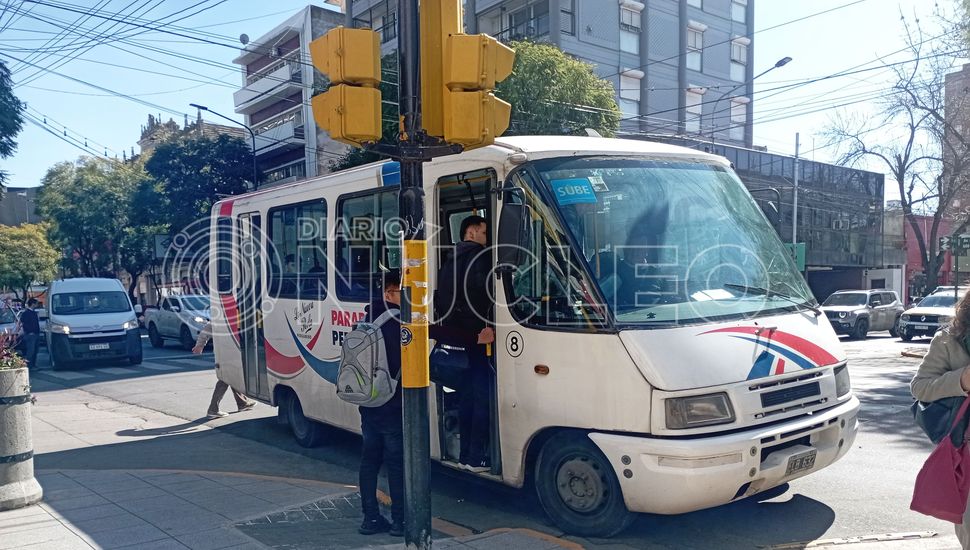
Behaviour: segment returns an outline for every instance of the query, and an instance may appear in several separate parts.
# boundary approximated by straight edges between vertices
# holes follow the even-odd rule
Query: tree
[[[15,139],[16,135],[20,132],[23,126],[23,116],[24,104],[18,100],[12,91],[12,83],[9,68],[0,60],[0,158],[7,158],[15,152],[17,145]],[[6,173],[0,170],[0,191],[2,191],[6,178]]]
[[[612,84],[596,75],[591,64],[572,58],[553,45],[522,41],[509,44],[516,52],[512,75],[497,86],[496,95],[512,105],[511,124],[507,135],[585,135],[583,130],[590,128],[607,137],[614,136],[619,126],[620,113]]]
[[[51,222],[51,237],[69,255],[62,260],[64,267],[77,275],[96,277],[111,274],[118,269],[120,251],[119,247],[129,222],[130,200],[134,191],[146,176],[141,164],[128,164],[82,156],[76,163],[60,162],[47,171],[38,198],[39,212]]]
[[[199,136],[180,137],[160,144],[145,164],[145,169],[158,184],[157,190],[162,194],[165,210],[165,218],[157,221],[170,225],[172,232],[176,233],[196,221],[208,217],[212,206],[221,196],[238,194],[246,192],[252,179],[252,152],[248,144],[242,139],[220,134],[216,138]]]
[[[613,137],[619,127],[620,113],[611,82],[598,78],[591,64],[570,57],[555,46],[524,41],[509,43],[516,53],[512,74],[497,86],[496,96],[512,104],[511,124],[505,135],[585,135],[585,129],[590,128],[604,136]],[[382,141],[393,142],[397,136],[397,109],[386,102],[397,102],[397,85],[384,82],[381,87],[384,104],[384,135]],[[342,157],[330,163],[331,170],[339,170],[378,160],[383,157],[369,151],[352,148]],[[386,56],[382,61],[382,72],[396,74],[396,58],[389,61]]]
[[[47,227],[42,224],[24,224],[19,226],[0,226],[0,287],[7,287],[19,291],[26,299],[30,286],[35,282],[48,282],[55,277],[57,261],[60,255],[47,239]]]
[[[970,209],[966,208],[970,194],[970,146],[963,128],[970,119],[970,95],[961,90],[949,97],[945,97],[945,77],[960,62],[964,33],[950,32],[933,40],[926,36],[918,20],[914,28],[904,20],[904,36],[912,63],[893,66],[894,84],[879,102],[875,116],[859,114],[838,116],[825,131],[829,145],[838,148],[840,164],[859,165],[873,163],[887,172],[897,185],[903,213],[915,236],[922,263],[925,288],[933,289],[938,283],[939,272],[944,263],[944,252],[939,249],[938,242],[944,221],[949,222],[952,234],[962,234],[970,225]],[[937,22],[952,31],[959,30],[942,13],[938,13]],[[933,218],[926,234],[919,220],[921,215]]]

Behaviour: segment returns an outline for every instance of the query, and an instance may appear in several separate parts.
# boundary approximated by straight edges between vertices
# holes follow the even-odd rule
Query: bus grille
[[[819,382],[813,382],[808,384],[785,388],[761,394],[761,399],[762,407],[767,408],[821,394]]]

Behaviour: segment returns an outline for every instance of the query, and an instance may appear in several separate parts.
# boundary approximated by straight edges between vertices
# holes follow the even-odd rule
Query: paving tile
[[[61,525],[60,521],[52,516],[45,514],[18,518],[0,519],[0,538],[7,537],[14,533],[38,529],[44,529]]]
[[[44,509],[42,504],[39,504],[12,510],[0,511],[0,520],[5,519],[27,517],[37,515],[44,515],[48,513],[46,509]]]
[[[250,538],[232,528],[219,528],[174,537],[181,543],[193,550],[213,550],[225,548],[254,542]]]
[[[145,364],[141,365],[142,368],[157,371],[172,371],[181,370],[180,367],[171,365],[161,364]]]
[[[50,503],[51,509],[61,512],[81,508],[86,508],[110,503],[100,495],[90,494],[92,495],[73,498],[69,498],[62,500]]]
[[[163,539],[165,540],[154,541],[146,543],[140,543],[129,546],[120,547],[116,550],[188,550],[186,546],[173,539]]]
[[[106,531],[112,531],[118,529],[140,527],[150,524],[146,521],[130,513],[126,513],[99,518],[95,518],[76,521],[70,521],[69,525],[74,527],[75,531],[85,534],[94,534]]]
[[[160,486],[169,492],[180,496],[184,494],[191,495],[204,493],[209,490],[217,490],[225,486],[211,480],[203,478],[197,479],[188,479],[180,482],[166,483]],[[240,496],[245,496],[236,492]],[[158,484],[152,481],[152,483]]]
[[[112,503],[109,503],[100,505],[62,510],[59,509],[55,506],[48,508],[53,516],[62,518],[73,523],[102,518],[125,514],[127,511]]]
[[[193,505],[189,505],[176,509],[169,508],[137,512],[137,515],[170,535],[182,535],[210,529],[227,524],[227,519],[220,515],[203,509]]]
[[[169,496],[171,494],[160,488],[152,486],[147,487],[117,491],[101,492],[101,496],[115,503],[125,503],[137,500]]]
[[[72,538],[64,538],[44,541],[44,542],[21,546],[17,547],[18,550],[91,550],[92,546],[82,538],[76,536]]]
[[[0,549],[5,550],[34,545],[38,548],[48,548],[51,541],[64,540],[77,540],[78,536],[62,524],[41,529],[21,532],[15,537],[0,537]]]
[[[201,476],[194,474],[190,474],[178,472],[171,473],[166,473],[148,477],[142,476],[143,479],[152,484],[161,487],[175,483],[181,483],[192,480],[201,480],[206,479]]]
[[[83,535],[83,538],[96,547],[100,547],[106,550],[136,545],[140,548],[146,543],[168,539],[171,539],[164,532],[151,525],[144,525],[135,527],[118,529]]]
[[[258,494],[259,498],[282,505],[286,505],[296,503],[309,501],[320,498],[320,494],[314,491],[297,487],[286,488],[273,491],[262,492]]]
[[[65,500],[88,496],[96,496],[96,493],[85,487],[79,485],[74,488],[70,488],[49,490],[41,484],[44,489],[44,494],[43,496],[44,502],[53,503]]]

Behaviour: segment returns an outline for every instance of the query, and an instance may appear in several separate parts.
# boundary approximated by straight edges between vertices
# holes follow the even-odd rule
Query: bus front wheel
[[[610,537],[626,529],[637,516],[625,507],[620,486],[613,469],[608,460],[583,432],[563,432],[552,437],[544,443],[537,460],[535,482],[538,498],[546,513],[558,527],[570,534],[581,536]]]
[[[287,414],[289,425],[295,439],[302,447],[309,448],[316,447],[321,443],[323,436],[323,426],[305,416],[299,399],[295,394],[291,394],[286,401],[288,409]]]

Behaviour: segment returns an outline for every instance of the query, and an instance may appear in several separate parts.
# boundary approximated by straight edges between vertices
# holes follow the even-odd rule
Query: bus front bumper
[[[853,395],[850,400],[830,409],[781,423],[726,435],[691,439],[661,439],[590,432],[589,436],[614,466],[628,510],[637,512],[663,514],[684,513],[721,505],[756,494],[829,466],[844,455],[853,444],[858,428],[859,400]]]

